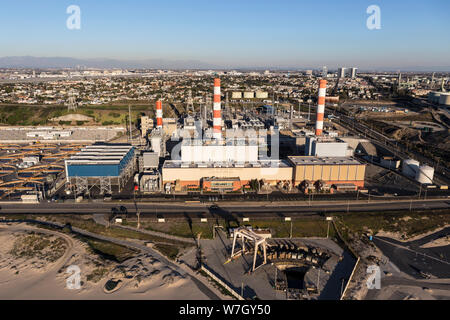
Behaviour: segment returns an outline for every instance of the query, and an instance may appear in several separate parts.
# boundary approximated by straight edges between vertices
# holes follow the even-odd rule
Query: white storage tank
[[[256,91],[256,98],[259,99],[267,99],[268,97],[268,92],[260,91]]]
[[[439,104],[442,105],[450,106],[450,93],[441,93],[439,99]]]
[[[434,103],[439,103],[440,99],[441,92],[430,92],[428,96],[428,101]]]
[[[244,92],[244,98],[247,99],[253,99],[255,97],[255,93],[253,92]]]
[[[232,99],[242,99],[242,92],[232,92]]]
[[[415,178],[418,171],[419,170],[420,162],[416,160],[412,159],[406,159],[408,160],[404,160],[402,166],[402,174],[406,176]]]
[[[424,166],[420,166],[417,173],[415,178],[416,180],[417,181],[422,184],[432,184],[433,182],[434,172],[434,168],[431,167],[426,165],[422,165]]]

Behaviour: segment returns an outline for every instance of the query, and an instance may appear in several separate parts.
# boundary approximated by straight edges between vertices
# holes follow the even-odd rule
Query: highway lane
[[[284,204],[273,204],[263,203],[259,204],[251,203],[220,203],[214,207],[207,204],[193,203],[185,204],[174,204],[162,203],[158,204],[150,203],[115,203],[111,202],[103,203],[51,203],[29,204],[13,203],[15,204],[1,203],[0,216],[10,214],[84,214],[111,213],[112,208],[118,209],[123,205],[128,213],[134,213],[139,212],[144,215],[184,216],[182,215],[196,216],[209,215],[207,214],[224,215],[230,214],[241,215],[264,216],[300,216],[331,213],[338,212],[361,212],[376,211],[413,210],[450,209],[450,200],[440,199],[433,200],[401,201],[371,201],[369,204],[368,201],[332,202],[311,202],[311,206],[307,202]]]

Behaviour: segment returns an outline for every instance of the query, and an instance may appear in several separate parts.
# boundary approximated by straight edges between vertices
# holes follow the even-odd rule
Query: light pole
[[[327,217],[326,220],[328,221],[327,232],[327,240],[329,237],[329,233],[330,223],[333,219],[333,217]]]
[[[292,219],[290,222],[290,238],[292,238],[292,234],[293,228]]]
[[[140,213],[138,210],[137,213],[136,212],[138,220],[137,225],[137,229],[140,229]]]

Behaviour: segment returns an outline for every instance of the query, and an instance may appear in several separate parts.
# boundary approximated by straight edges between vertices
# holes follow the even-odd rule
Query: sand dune
[[[0,299],[153,299],[209,299],[196,286],[191,279],[183,276],[169,266],[148,254],[139,254],[132,258],[120,263],[104,259],[89,252],[86,244],[65,234],[21,224],[19,225],[0,226],[0,286]],[[73,265],[79,266],[81,273],[81,289],[72,290],[67,288],[67,281],[71,274],[66,272],[68,267]],[[110,279],[120,283],[112,293],[108,293],[104,286]],[[28,242],[29,246],[24,246],[22,242]]]

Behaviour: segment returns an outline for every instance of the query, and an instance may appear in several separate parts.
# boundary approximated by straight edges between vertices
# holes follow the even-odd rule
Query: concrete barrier
[[[218,283],[232,294],[236,299],[241,300],[245,300],[244,298],[232,289],[220,279],[210,271],[203,265],[201,267],[202,272],[203,271],[210,277]]]
[[[360,261],[360,257],[358,257],[357,261],[348,281],[340,299],[341,300],[343,300],[345,296],[351,282],[353,278],[355,272],[359,265]]]

